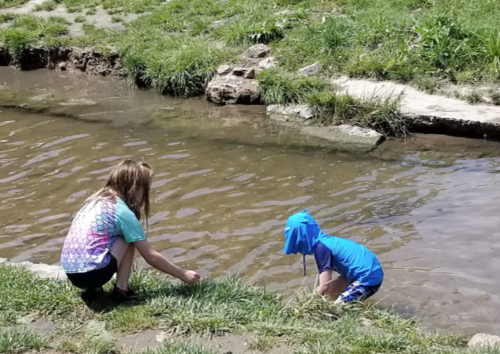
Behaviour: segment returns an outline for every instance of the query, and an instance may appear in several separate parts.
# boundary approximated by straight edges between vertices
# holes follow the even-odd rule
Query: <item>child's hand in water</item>
[[[197,272],[190,270],[186,270],[184,273],[183,279],[182,279],[185,283],[190,284],[194,284],[198,282],[200,278],[200,276]]]

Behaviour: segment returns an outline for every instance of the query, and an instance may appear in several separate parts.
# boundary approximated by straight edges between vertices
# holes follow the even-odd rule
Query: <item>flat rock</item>
[[[31,97],[30,100],[35,101],[45,101],[50,100],[54,98],[54,95],[52,94],[42,94],[40,95]]]
[[[233,67],[229,65],[221,65],[217,70],[217,74],[220,75],[225,75],[231,73],[233,71]]]
[[[280,122],[292,122],[305,124],[314,117],[314,113],[311,107],[307,105],[290,105],[286,106],[282,105],[271,105],[267,107],[267,114],[269,118],[275,121]]]
[[[0,264],[7,262],[8,262],[8,259],[4,258],[0,258]]]
[[[469,348],[474,349],[485,347],[494,348],[496,348],[500,349],[500,336],[493,335],[482,333],[478,333],[471,338],[467,344]]]
[[[369,150],[374,148],[384,140],[383,135],[371,129],[358,127],[349,125],[342,125],[340,126],[329,126],[325,127],[309,126],[301,128],[301,133],[310,136],[327,140],[334,143],[348,144],[357,146],[365,150]]]
[[[25,262],[13,263],[8,261],[4,261],[3,263],[14,266],[24,267],[25,268],[41,278],[60,279],[65,279],[66,277],[64,270],[59,266],[44,264],[37,264],[30,262]]]
[[[310,76],[318,74],[321,68],[321,64],[319,63],[314,63],[314,64],[304,67],[298,70],[299,75]]]
[[[483,104],[472,105],[462,100],[436,95],[428,94],[409,86],[390,82],[375,82],[368,80],[357,80],[345,78],[331,80],[338,89],[339,93],[345,93],[360,99],[399,99],[399,107],[402,114],[408,117],[413,129],[420,132],[438,134],[446,134],[467,137],[500,140],[500,107]]]
[[[277,66],[277,61],[275,57],[268,57],[259,62],[258,67],[261,69],[271,69]]]
[[[243,56],[250,58],[263,58],[267,56],[270,53],[271,49],[270,47],[264,44],[257,44],[247,49],[243,54]]]
[[[65,102],[58,103],[60,104],[58,105],[67,106],[92,106],[98,104],[94,101],[89,99],[83,98],[80,98],[76,99],[71,99]]]

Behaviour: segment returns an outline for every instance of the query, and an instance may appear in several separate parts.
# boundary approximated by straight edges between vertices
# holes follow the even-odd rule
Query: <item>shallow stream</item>
[[[100,187],[112,167],[124,157],[143,159],[153,165],[155,172],[148,237],[156,249],[180,264],[193,268],[210,277],[229,272],[239,272],[252,281],[289,293],[314,283],[315,266],[312,256],[308,262],[308,277],[302,275],[301,256],[284,256],[282,228],[288,215],[306,208],[316,217],[326,232],[362,242],[378,255],[386,271],[384,287],[372,300],[421,317],[424,325],[468,333],[483,331],[500,334],[500,180],[500,144],[432,136],[419,137],[405,143],[389,141],[372,153],[352,154],[310,148],[298,138],[266,126],[262,107],[215,107],[201,100],[178,100],[131,88],[121,79],[104,79],[45,71],[22,72],[0,67],[0,104],[15,102],[43,113],[28,113],[24,110],[0,108],[0,257],[56,264],[64,237],[74,214],[88,195]],[[42,107],[47,100],[51,112]]]

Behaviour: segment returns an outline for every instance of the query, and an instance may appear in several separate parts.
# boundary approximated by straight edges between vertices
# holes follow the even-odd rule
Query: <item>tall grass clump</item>
[[[30,351],[38,351],[44,348],[48,345],[48,341],[30,330],[25,328],[13,328],[11,329],[0,329],[0,353],[11,354],[17,354],[24,353]]]
[[[60,17],[50,17],[46,19],[41,18],[31,15],[18,15],[11,20],[5,28],[0,28],[0,44],[9,50],[13,55],[17,55],[22,50],[32,45],[39,44],[49,44],[53,40],[65,35],[68,33],[68,24],[66,20]]]
[[[329,87],[329,84],[322,78],[301,76],[297,74],[292,74],[275,70],[268,70],[261,73],[258,75],[259,86],[263,99],[266,104],[280,104],[284,105],[289,104],[294,104],[305,103],[310,95],[324,90]]]
[[[186,341],[177,340],[173,341],[167,341],[161,344],[158,348],[154,349],[149,349],[141,354],[180,354],[178,353],[187,354],[215,354],[215,352],[209,348],[196,344]]]
[[[10,7],[19,6],[24,4],[28,2],[30,0],[0,0],[0,9],[2,8],[6,8]]]
[[[322,92],[313,94],[308,97],[308,102],[313,108],[319,120],[325,124],[348,124],[371,128],[381,133],[386,136],[394,136],[402,138],[408,136],[408,123],[404,116],[399,111],[399,104],[400,98],[389,98],[369,97],[365,99],[361,99],[355,98],[347,94],[338,94],[330,92]]]
[[[212,42],[207,37],[189,38],[184,35],[174,35],[166,37],[160,33],[147,42],[143,41],[140,35],[135,38],[130,42],[128,40],[120,43],[120,49],[125,66],[132,75],[132,79],[137,83],[157,88],[161,92],[181,96],[190,96],[203,94],[209,82],[213,76],[218,66],[232,57],[234,53],[229,49]]]
[[[56,9],[57,3],[53,0],[47,0],[42,3],[36,6],[35,7],[33,11],[52,11]]]
[[[40,279],[30,272],[20,267],[14,267],[0,264],[0,313],[11,313],[13,316],[27,314],[34,312],[44,315],[51,315],[58,316],[71,315],[81,304],[77,296],[77,291],[66,282],[47,279]]]

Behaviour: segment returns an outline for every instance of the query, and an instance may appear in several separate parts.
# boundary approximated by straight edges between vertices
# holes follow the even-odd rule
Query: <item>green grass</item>
[[[84,15],[79,15],[75,17],[74,21],[77,22],[81,23],[86,22],[86,16]]]
[[[290,302],[261,287],[250,286],[238,277],[226,277],[190,286],[171,281],[155,272],[145,271],[134,274],[131,286],[140,296],[139,302],[114,306],[106,296],[100,301],[86,305],[79,299],[78,292],[62,281],[40,280],[22,269],[0,264],[0,314],[9,311],[19,318],[33,313],[48,317],[63,325],[58,336],[60,350],[81,353],[108,354],[117,352],[116,340],[125,334],[139,332],[150,328],[164,331],[181,337],[194,334],[210,337],[216,335],[249,332],[256,336],[249,346],[261,350],[268,350],[279,343],[291,346],[294,353],[340,353],[365,354],[377,352],[387,354],[403,353],[456,354],[470,353],[465,346],[467,338],[459,336],[434,334],[421,332],[414,320],[401,317],[391,310],[370,306],[355,305],[344,307],[337,307],[325,299],[305,294]],[[0,344],[21,351],[40,348],[46,345],[44,341],[22,330],[14,335],[2,335]],[[159,348],[145,354],[182,353],[195,354],[199,353],[208,354],[210,350],[181,341],[167,342]],[[484,349],[476,353],[500,353]]]
[[[32,15],[20,15],[14,16],[8,15],[0,16],[0,22],[7,22],[10,26],[0,30],[0,45],[9,50],[14,55],[20,55],[22,51],[28,47],[36,44],[43,43],[47,46],[53,46],[58,44],[57,40],[68,33],[68,24],[66,20],[60,17],[53,16],[45,19]]]
[[[56,1],[52,0],[48,0],[38,5],[34,8],[34,11],[51,11],[55,10],[57,5]]]
[[[0,353],[11,354],[18,354],[23,353],[29,351],[38,351],[48,346],[47,340],[41,337],[30,330],[23,328],[14,328],[12,329],[0,329]]]
[[[494,105],[499,106],[500,104],[500,92],[498,92],[492,91],[494,92],[490,92],[490,97],[491,101]]]
[[[219,64],[237,61],[237,55],[253,43],[268,43],[272,48],[272,54],[277,57],[281,72],[298,83],[290,86],[296,91],[288,95],[263,89],[268,94],[264,101],[291,103],[302,100],[311,92],[310,85],[293,73],[300,68],[318,61],[322,65],[324,78],[338,74],[410,83],[431,93],[442,83],[494,83],[500,81],[500,27],[497,20],[500,16],[500,7],[490,0],[471,1],[467,0],[339,0],[334,3],[317,0],[230,0],[226,1],[174,0],[166,3],[159,0],[48,0],[45,4],[63,3],[70,11],[94,12],[99,4],[111,14],[138,13],[150,12],[127,24],[125,31],[87,31],[84,38],[67,40],[63,30],[45,35],[27,28],[15,20],[6,28],[0,29],[0,43],[15,53],[30,45],[85,44],[100,49],[111,46],[118,49],[134,83],[155,86],[162,92],[177,95],[197,95],[202,93]],[[0,6],[11,6],[17,1],[0,0]],[[226,20],[220,25],[213,26],[214,21]],[[113,16],[115,22],[119,16]]]
[[[214,354],[216,353],[212,350],[203,346],[187,342],[188,341],[182,341],[176,340],[178,341],[170,341],[162,343],[157,349],[149,350],[142,353],[144,354]]]
[[[6,8],[23,5],[24,4],[28,2],[30,0],[0,0],[0,9],[2,8]]]
[[[308,102],[313,108],[318,118],[325,124],[348,124],[363,127],[368,127],[381,133],[385,136],[393,136],[401,138],[407,138],[409,129],[408,120],[399,112],[399,98],[388,98],[368,97],[363,99],[355,98],[349,95],[341,95],[329,92],[320,92],[310,96]]]
[[[302,104],[307,103],[310,96],[315,93],[321,92],[329,88],[328,83],[324,80],[314,77],[306,77],[295,74],[291,74],[277,70],[270,70],[268,71],[264,71],[258,76],[259,86],[263,99],[266,104]]]
[[[470,104],[477,104],[481,102],[482,102],[483,98],[481,94],[473,91],[474,92],[468,93],[470,94],[465,95],[465,100]]]
[[[371,128],[387,136],[393,136],[404,138],[408,135],[409,128],[407,120],[399,111],[399,97],[383,99],[372,97],[358,99],[346,94],[336,94],[330,84],[321,78],[301,76],[297,74],[288,74],[278,70],[263,71],[258,77],[259,85],[263,99],[266,104],[305,104],[310,105],[315,113],[316,121],[325,125],[347,124]]]

